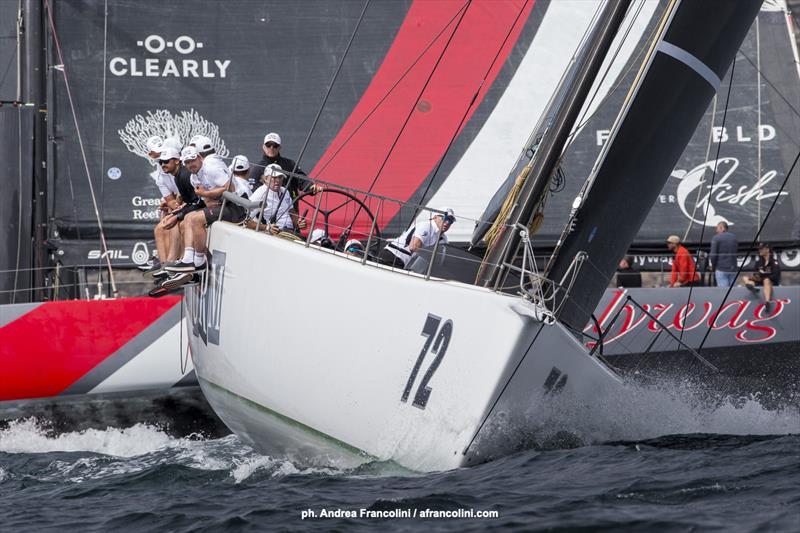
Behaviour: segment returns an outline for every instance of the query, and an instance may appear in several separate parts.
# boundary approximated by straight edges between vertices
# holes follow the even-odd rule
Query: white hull
[[[238,435],[266,453],[286,455],[305,462],[350,466],[370,460],[391,460],[416,471],[441,470],[477,463],[513,450],[515,432],[525,433],[526,427],[497,427],[500,419],[516,425],[546,404],[548,394],[574,395],[578,401],[588,401],[621,384],[560,325],[545,326],[529,316],[530,308],[521,299],[454,282],[433,280],[372,265],[361,265],[358,259],[222,223],[212,225],[210,246],[215,264],[205,286],[187,289],[193,329],[192,356],[203,391],[223,421]],[[412,371],[419,359],[422,363],[412,380]],[[426,402],[424,387],[431,389]],[[434,335],[422,335],[425,327]]]

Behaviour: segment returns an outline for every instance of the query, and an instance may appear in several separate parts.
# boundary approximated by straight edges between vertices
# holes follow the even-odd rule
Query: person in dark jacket
[[[262,148],[263,156],[258,163],[252,164],[248,181],[255,185],[254,189],[261,185],[261,177],[266,167],[273,164],[278,164],[283,170],[297,174],[306,175],[304,171],[298,167],[295,161],[281,155],[281,136],[275,132],[270,132],[264,138]],[[287,179],[285,186],[293,202],[302,193],[307,192],[314,193],[321,192],[324,188],[323,186],[295,176]],[[300,219],[297,211],[293,208],[291,216],[295,228],[304,229],[306,225],[305,220]]]
[[[625,256],[620,260],[616,274],[616,287],[633,288],[638,288],[642,286],[642,279],[641,274],[636,267],[632,256]]]
[[[736,235],[729,231],[727,222],[721,221],[716,225],[716,235],[712,238],[709,259],[710,267],[714,272],[717,286],[722,287],[729,287],[735,284],[738,268],[737,262],[738,242]]]
[[[763,295],[765,303],[765,309],[768,313],[771,308],[771,298],[774,286],[780,285],[781,274],[780,265],[773,255],[770,244],[761,242],[758,246],[758,256],[756,259],[754,267],[755,272],[750,276],[744,277],[745,287],[752,292],[757,292],[756,286],[763,286]]]

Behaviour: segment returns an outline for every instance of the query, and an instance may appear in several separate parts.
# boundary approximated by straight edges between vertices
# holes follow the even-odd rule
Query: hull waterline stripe
[[[372,461],[379,461],[379,459],[367,452],[324,433],[247,398],[237,394],[226,388],[202,378],[198,377],[199,381],[221,392],[225,393],[247,405],[265,413],[290,426],[308,433],[325,441],[356,455]]]
[[[706,65],[696,57],[683,49],[665,41],[661,41],[657,46],[657,50],[683,63],[704,78],[712,87],[716,92],[722,82],[713,70]]]

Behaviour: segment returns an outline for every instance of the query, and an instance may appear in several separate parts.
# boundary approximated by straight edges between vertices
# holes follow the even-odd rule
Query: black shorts
[[[207,225],[210,225],[220,219],[220,212],[222,212],[221,220],[229,222],[238,223],[245,219],[246,213],[246,209],[231,202],[225,202],[224,206],[205,207],[203,211]]]
[[[764,282],[764,279],[770,279],[773,285],[780,285],[780,279],[775,276],[768,275],[762,274],[759,272],[755,272],[751,278],[756,286],[763,286]]]
[[[390,251],[385,248],[380,251],[377,260],[379,264],[381,264],[398,268],[405,268],[405,263],[399,258]]]

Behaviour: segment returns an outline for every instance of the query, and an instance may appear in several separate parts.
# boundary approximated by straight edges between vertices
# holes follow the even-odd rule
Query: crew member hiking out
[[[228,201],[222,208],[221,196],[226,190],[235,191],[231,178],[230,170],[225,166],[204,163],[204,157],[197,152],[196,148],[190,146],[183,149],[181,153],[181,160],[192,175],[190,180],[195,187],[196,194],[204,200],[205,206],[204,210],[192,211],[186,215],[182,224],[184,249],[183,256],[178,260],[166,264],[165,271],[189,274],[189,279],[194,271],[203,269],[206,261],[206,227],[219,219],[231,222],[239,222],[245,218],[245,209]]]
[[[414,254],[426,247],[434,247],[439,240],[440,245],[446,245],[448,241],[445,234],[456,220],[452,209],[446,209],[445,214],[435,213],[428,221],[413,225],[398,237],[392,240],[379,252],[378,263],[399,268],[407,268]]]

